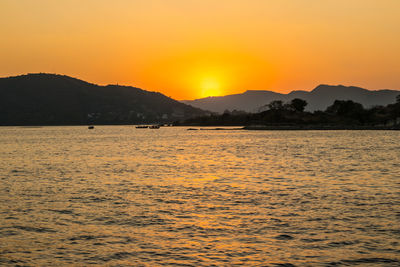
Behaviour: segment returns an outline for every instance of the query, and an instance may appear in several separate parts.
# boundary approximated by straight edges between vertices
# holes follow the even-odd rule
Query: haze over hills
[[[295,98],[301,98],[308,102],[307,111],[324,110],[336,100],[352,100],[361,104],[366,108],[378,105],[387,105],[395,102],[400,91],[392,90],[384,90],[372,91],[357,87],[320,85],[310,92],[304,91],[294,91],[288,94],[282,94],[270,91],[260,91],[250,90],[240,94],[231,95],[220,97],[213,97],[181,102],[177,101],[157,92],[152,92],[129,86],[111,85],[101,86],[63,75],[38,73],[4,78],[0,78],[0,125],[62,125],[85,124],[135,124],[157,122],[171,122],[208,114],[205,110],[220,112],[226,110],[242,110],[250,112],[259,112],[263,106],[274,100],[290,101]]]
[[[131,124],[158,122],[170,122],[177,120],[205,114],[202,110],[182,103],[157,92],[146,91],[135,87],[114,85],[101,86],[63,75],[49,74],[31,74],[4,78],[0,78],[0,125],[54,125],[77,124]]]
[[[210,97],[193,100],[185,100],[181,102],[203,109],[221,113],[227,110],[241,110],[249,112],[257,112],[261,110],[261,107],[275,100],[289,101],[295,98],[300,98],[305,100],[309,103],[306,108],[307,111],[324,110],[336,100],[351,100],[360,103],[366,108],[379,105],[387,105],[396,102],[396,96],[400,94],[399,90],[381,90],[373,91],[357,87],[340,85],[336,86],[326,85],[320,85],[311,91],[293,91],[287,94],[278,93],[271,91],[253,90],[249,90],[241,94],[236,94],[218,97]]]

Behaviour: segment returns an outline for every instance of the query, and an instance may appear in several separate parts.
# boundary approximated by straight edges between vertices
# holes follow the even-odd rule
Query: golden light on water
[[[136,129],[130,126],[97,126],[93,132],[82,126],[64,126],[35,128],[17,127],[0,127],[0,178],[0,207],[1,217],[0,246],[2,265],[15,267],[15,262],[28,262],[33,266],[85,266],[89,265],[140,266],[236,266],[260,266],[266,263],[281,263],[280,266],[329,266],[333,262],[337,265],[398,266],[397,213],[399,196],[397,187],[398,179],[398,131],[358,131],[216,131],[189,131],[184,127],[163,127],[157,131]]]

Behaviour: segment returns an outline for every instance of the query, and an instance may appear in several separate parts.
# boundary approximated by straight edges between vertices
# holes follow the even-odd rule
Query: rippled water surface
[[[359,265],[378,266],[400,266],[400,132],[389,131],[188,131],[184,128],[137,129],[132,126],[97,126],[92,130],[82,127],[48,127],[38,128],[0,127],[0,265],[47,266],[75,265],[142,266],[176,265],[181,266],[349,266]]]

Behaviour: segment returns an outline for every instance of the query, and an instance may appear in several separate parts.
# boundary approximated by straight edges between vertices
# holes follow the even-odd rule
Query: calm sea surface
[[[46,127],[40,128],[0,127],[0,265],[40,266],[91,265],[124,266],[236,266],[400,266],[400,131],[188,131],[184,128],[138,129],[132,126],[97,126],[92,130],[82,127]]]

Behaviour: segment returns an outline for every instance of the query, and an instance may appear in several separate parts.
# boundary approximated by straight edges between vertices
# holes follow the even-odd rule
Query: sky
[[[161,0],[0,0],[0,77],[41,72],[63,74],[101,85],[112,84],[129,85],[152,91],[157,91],[178,100],[239,93],[249,90],[269,90],[285,93],[295,90],[311,90],[320,84],[338,84],[359,86],[369,89],[400,89],[400,0]]]

